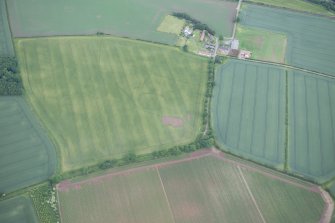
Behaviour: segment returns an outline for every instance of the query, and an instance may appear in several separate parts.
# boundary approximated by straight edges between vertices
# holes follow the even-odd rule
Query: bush
[[[99,168],[103,170],[114,167],[116,165],[117,161],[115,160],[108,160],[104,162],[99,165]]]
[[[13,57],[0,57],[0,95],[4,96],[15,95],[22,95],[22,92],[23,88],[21,78],[18,72],[18,65],[16,59]]]
[[[133,153],[131,152],[129,153],[123,157],[123,161],[127,164],[129,163],[133,163],[137,161],[137,156]]]
[[[193,27],[194,29],[205,30],[212,35],[215,35],[215,31],[208,26],[208,25],[203,23],[198,20],[193,18],[187,14],[182,12],[173,12],[172,15],[176,17],[190,21],[193,25]]]

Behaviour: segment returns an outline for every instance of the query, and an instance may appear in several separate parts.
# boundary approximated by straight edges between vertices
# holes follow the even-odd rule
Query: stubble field
[[[68,170],[94,164],[112,158],[119,158],[130,152],[137,154],[147,153],[181,144],[192,142],[199,132],[201,119],[202,103],[205,91],[207,76],[207,59],[188,55],[175,48],[124,39],[109,37],[65,37],[56,38],[21,39],[17,41],[18,56],[21,66],[21,71],[28,98],[38,116],[43,122],[61,152],[61,158],[62,170]]]

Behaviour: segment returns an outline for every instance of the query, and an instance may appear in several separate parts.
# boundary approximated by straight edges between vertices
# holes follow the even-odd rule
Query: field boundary
[[[159,171],[157,167],[155,168],[160,181],[160,182],[164,195],[169,208],[169,211],[173,220],[174,223],[176,223],[176,221],[172,210],[171,205],[166,192],[165,187],[163,182]]]
[[[255,198],[252,193],[246,180],[245,179],[240,167],[241,166],[237,166],[239,174],[240,174],[241,179],[242,179],[247,190],[257,210],[263,222],[266,223],[266,222],[262,213],[259,207]]]
[[[296,66],[283,63],[279,63],[268,61],[252,59],[250,59],[246,60],[252,63],[259,63],[263,64],[272,65],[285,68],[288,69],[301,71],[310,74],[317,76],[322,76],[320,77],[335,79],[335,76],[333,75],[320,72],[307,69],[299,67]],[[230,57],[230,59],[240,61],[240,60],[233,57]]]
[[[238,168],[242,167],[249,171],[257,172],[263,175],[271,178],[300,188],[311,192],[320,194],[324,201],[325,207],[320,219],[320,222],[325,223],[330,222],[330,221],[334,208],[334,204],[329,194],[319,186],[309,182],[301,180],[265,167],[245,160],[241,160],[233,157],[213,147],[210,148],[199,150],[190,154],[184,158],[156,163],[144,166],[134,167],[129,169],[123,170],[117,172],[109,173],[97,176],[93,176],[76,182],[75,179],[62,181],[56,185],[57,191],[64,191],[76,188],[82,184],[94,182],[115,176],[121,176],[125,174],[129,174],[143,171],[148,170],[154,170],[159,171],[159,168],[165,167],[181,163],[188,162],[209,156],[228,162],[234,165]]]
[[[279,9],[285,10],[293,12],[306,14],[309,15],[321,17],[333,19],[335,20],[335,15],[331,16],[331,15],[320,14],[306,11],[302,10],[300,10],[284,7],[277,6],[264,3],[249,1],[251,0],[244,0],[244,1],[246,4],[255,5],[266,7],[270,8]],[[330,11],[329,11],[329,12],[333,13]],[[312,2],[311,4],[313,4]]]

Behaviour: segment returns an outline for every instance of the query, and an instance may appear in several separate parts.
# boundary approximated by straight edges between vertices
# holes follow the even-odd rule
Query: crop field
[[[236,12],[237,2],[233,2],[214,0],[201,0],[197,1],[189,0],[172,0],[168,1],[162,0],[131,0],[127,1],[121,0],[100,0],[98,4],[92,4],[92,0],[74,0],[70,1],[62,0],[58,1],[48,0],[10,0],[8,4],[11,25],[14,37],[50,36],[53,35],[73,35],[94,34],[98,32],[102,32],[115,35],[164,43],[169,44],[175,44],[177,40],[176,36],[172,34],[158,32],[157,29],[166,15],[170,14],[175,11],[185,12],[197,19],[207,24],[219,33],[230,37],[233,29],[233,22]]]
[[[0,203],[0,222],[7,223],[36,223],[38,222],[33,209],[32,202],[27,198],[23,196],[19,196],[21,197],[16,197],[8,200],[2,201]]]
[[[32,114],[32,113],[22,97],[0,97],[0,192],[9,192],[43,181],[52,175],[56,166],[56,159],[53,146],[41,129],[39,124]]]
[[[252,192],[254,197],[258,203],[260,209],[261,209],[265,219],[273,219],[267,222],[312,222],[319,222],[319,217],[323,211],[322,207],[324,202],[320,198],[320,194],[307,191],[300,188],[291,186],[288,189],[288,185],[277,180],[267,178],[256,172],[244,174],[249,187]],[[306,205],[306,207],[299,209],[296,208],[297,204]],[[287,220],[287,216],[290,216],[290,221]],[[292,210],[294,210],[295,214],[292,214]],[[244,169],[242,173],[246,173]]]
[[[6,9],[5,0],[0,0],[0,56],[12,56],[14,55],[14,51],[9,26]]]
[[[181,19],[178,18],[170,15],[167,15],[157,29],[157,30],[161,32],[165,32],[174,34],[179,35],[181,32],[185,24],[185,20]]]
[[[216,73],[216,85],[214,89],[212,104],[212,120],[214,132],[218,143],[224,149],[247,158],[252,159],[261,163],[281,168],[284,161],[285,123],[285,71],[278,67],[265,65],[255,64],[249,62],[237,61],[229,61],[228,63],[219,67]]]
[[[287,39],[285,35],[281,33],[272,32],[262,29],[244,27],[239,25],[237,28],[236,38],[240,41],[240,48],[243,49],[248,50],[252,52],[252,58],[255,59],[274,62],[280,63],[284,63],[285,59],[285,55],[287,43]]]
[[[297,71],[295,71],[289,74],[289,151],[289,164],[292,171],[315,178],[319,181],[323,181],[335,176],[335,89],[335,79],[330,79],[313,76]]]
[[[303,0],[248,0],[251,2],[260,3],[272,6],[283,7],[290,9],[312,13],[326,15],[330,16],[334,15],[334,13],[327,10],[323,7],[319,5]]]
[[[22,65],[21,72],[28,97],[32,105],[55,141],[61,153],[63,171],[73,169],[103,161],[112,158],[119,158],[129,152],[133,152],[137,154],[147,153],[160,149],[169,148],[174,145],[192,142],[200,131],[201,113],[207,78],[207,59],[183,53],[176,48],[137,41],[110,37],[63,37],[55,38],[21,39],[17,41],[18,57]]]
[[[335,65],[334,61],[335,53],[335,45],[333,42],[333,38],[335,35],[335,20],[306,14],[277,9],[252,5],[247,5],[241,12],[240,16],[242,25],[249,27],[255,27],[277,32],[286,33],[288,40],[286,55],[286,63],[299,67],[328,74],[335,75]]]
[[[94,221],[103,222],[109,221],[114,222],[166,222],[170,223],[199,222],[315,222],[319,220],[323,211],[324,202],[317,187],[302,183],[253,168],[235,161],[223,157],[216,152],[210,152],[197,155],[192,155],[188,158],[140,167],[88,178],[77,181],[64,181],[57,185],[59,200],[61,219],[63,223],[90,222]]]

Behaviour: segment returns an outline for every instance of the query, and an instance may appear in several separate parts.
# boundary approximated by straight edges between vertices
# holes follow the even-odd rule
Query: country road
[[[234,39],[235,37],[237,25],[237,18],[238,18],[241,7],[242,1],[244,0],[239,0],[238,6],[237,6],[236,10],[237,10],[234,23],[233,34],[231,38]]]

